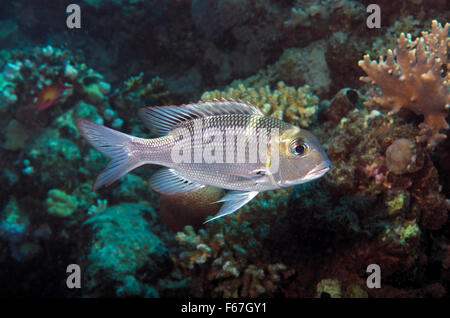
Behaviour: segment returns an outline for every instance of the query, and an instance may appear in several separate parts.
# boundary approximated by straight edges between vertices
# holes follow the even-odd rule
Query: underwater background
[[[449,47],[449,3],[445,0],[378,1],[322,0],[92,0],[62,1],[1,1],[0,13],[0,296],[107,297],[376,297],[448,297],[450,289],[450,229],[448,218],[450,191],[450,141],[447,137],[450,102]],[[260,108],[263,113],[309,130],[318,137],[331,162],[331,170],[323,177],[307,184],[262,193],[237,212],[203,225],[205,218],[216,214],[220,206],[211,203],[224,196],[224,190],[210,187],[177,195],[159,195],[148,187],[148,179],[159,167],[150,165],[135,169],[110,186],[91,193],[92,184],[109,161],[82,138],[75,125],[77,117],[87,119],[135,136],[152,137],[136,114],[141,106],[176,105],[222,98],[244,100]],[[69,264],[77,264],[81,270],[81,288],[68,288]],[[377,264],[381,270],[381,289],[367,283],[369,264]],[[73,2],[80,8],[80,28],[67,26],[72,13],[65,10]],[[368,5],[375,2],[380,10],[380,28],[373,25]]]

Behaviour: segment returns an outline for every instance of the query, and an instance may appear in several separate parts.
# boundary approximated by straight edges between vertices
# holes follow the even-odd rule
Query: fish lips
[[[306,176],[311,176],[315,178],[318,178],[322,176],[330,170],[330,166],[329,164],[324,166],[319,166],[309,172],[308,173]]]
[[[283,184],[284,187],[289,186],[291,186],[308,182],[315,179],[319,178],[325,174],[330,170],[330,165],[331,164],[328,163],[317,166],[306,174],[303,178],[291,181],[289,180],[284,181]]]

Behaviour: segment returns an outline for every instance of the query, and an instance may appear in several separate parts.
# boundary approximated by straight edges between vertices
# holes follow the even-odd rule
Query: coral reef
[[[2,135],[0,144],[2,163],[2,191],[5,195],[0,196],[4,216],[0,238],[2,247],[1,258],[7,261],[5,267],[8,272],[17,267],[17,263],[41,262],[40,270],[36,270],[35,279],[28,279],[23,275],[23,281],[32,285],[29,293],[35,292],[39,283],[33,283],[51,272],[62,268],[62,258],[66,264],[73,263],[79,255],[74,255],[80,248],[77,244],[84,245],[89,243],[86,238],[74,240],[78,235],[81,224],[88,218],[98,217],[117,201],[140,202],[145,198],[156,201],[141,176],[128,175],[114,192],[104,196],[91,192],[92,182],[98,171],[104,168],[107,159],[92,149],[81,139],[75,124],[77,117],[85,118],[101,124],[105,123],[119,128],[124,124],[123,115],[129,113],[129,109],[115,109],[111,84],[104,80],[104,76],[83,63],[83,55],[49,45],[39,47],[20,50],[0,51],[0,59],[2,63],[1,86]],[[42,111],[36,111],[35,98],[41,89],[61,78],[73,87],[70,93],[61,97],[55,105]],[[124,291],[117,292],[117,295],[133,294],[134,282],[126,277],[129,273],[123,272],[121,279]],[[48,294],[81,295],[50,283]],[[184,289],[183,279],[173,280],[168,276],[157,290],[165,291],[164,283],[179,284],[179,291]],[[10,290],[11,294],[19,295],[23,292],[21,283],[17,283],[17,287]],[[17,200],[3,201],[9,196],[16,196]],[[5,282],[9,279],[2,273],[0,279]],[[148,296],[158,294],[149,289]],[[17,271],[26,271],[26,266],[22,267]],[[152,87],[159,85],[155,80]],[[166,235],[158,233],[159,237]],[[10,201],[7,208],[5,204]]]
[[[251,203],[240,213],[221,220],[197,231],[190,227],[177,234],[177,239],[187,250],[174,258],[175,266],[193,277],[193,290],[197,296],[229,297],[272,295],[283,295],[289,297],[385,297],[396,293],[400,288],[395,278],[403,272],[402,282],[411,285],[429,264],[423,259],[423,243],[428,231],[442,228],[447,222],[446,200],[440,191],[439,181],[436,177],[436,170],[427,149],[409,138],[417,134],[417,128],[379,112],[367,110],[363,105],[365,98],[355,90],[343,89],[327,105],[322,114],[330,119],[315,133],[321,138],[332,163],[332,170],[322,179],[314,183],[297,187],[289,197],[287,208],[274,208],[271,216],[261,215],[261,207],[257,208]],[[383,281],[389,292],[382,294],[368,288],[365,283],[367,264],[379,264],[383,270]],[[442,295],[442,284],[436,287],[430,283],[425,289],[412,289],[408,295],[417,297],[425,295],[433,291],[433,295]],[[246,240],[246,227],[251,226],[254,232],[261,223],[260,218],[264,220],[265,232],[254,233]],[[398,148],[406,147],[410,151],[398,158]],[[272,268],[282,268],[282,272],[271,272]],[[271,198],[255,202],[270,202]],[[233,235],[240,232],[238,241]],[[267,193],[268,198],[272,197],[275,193]]]
[[[334,279],[323,279],[317,284],[316,289],[316,296],[319,297],[325,297],[325,295],[331,298],[340,298],[342,297],[342,293],[340,283],[338,280]]]
[[[293,275],[293,271],[280,262],[270,262],[270,251],[264,249],[264,239],[268,236],[271,224],[286,210],[286,199],[290,191],[284,190],[280,190],[272,192],[259,194],[264,198],[260,200],[253,200],[237,214],[233,214],[228,218],[222,218],[196,233],[191,226],[186,226],[183,232],[178,232],[176,237],[178,242],[183,245],[185,250],[178,255],[174,255],[173,259],[176,269],[180,269],[186,275],[193,277],[192,290],[195,296],[224,297],[253,297],[279,294],[284,281]]]
[[[271,90],[268,85],[262,86],[246,86],[246,82],[251,82],[252,78],[245,81],[234,81],[228,88],[223,91],[217,90],[203,93],[201,100],[205,101],[215,99],[226,98],[247,101],[261,109],[264,114],[271,116],[302,127],[308,127],[311,122],[314,121],[318,108],[318,97],[311,92],[308,85],[297,88],[286,86],[284,82],[278,82],[277,89]]]
[[[29,138],[29,133],[26,127],[25,127],[16,120],[11,120],[6,128],[5,133],[5,140],[2,146],[4,149],[9,150],[16,151],[25,148],[26,142]]]
[[[387,28],[385,33],[374,40],[373,40],[371,44],[370,55],[377,56],[385,55],[386,49],[395,49],[399,37],[401,33],[410,34],[412,38],[416,38],[420,36],[420,30],[422,29],[422,25],[421,20],[415,19],[413,15],[409,15],[402,17],[398,20],[392,25]]]
[[[39,136],[25,149],[26,153],[26,159],[30,162],[27,166],[33,167],[33,171],[40,171],[40,182],[45,185],[63,186],[70,187],[72,183],[77,184],[77,179],[73,177],[79,174],[77,164],[81,158],[80,150],[73,140],[67,138],[63,138],[58,130],[54,129],[47,129]]]
[[[77,209],[78,205],[78,201],[77,197],[67,194],[63,191],[57,189],[53,189],[48,192],[48,196],[46,200],[46,204],[48,213],[54,215],[61,217],[68,217]]]
[[[170,240],[162,233],[163,229],[152,224],[157,219],[155,213],[151,207],[140,204],[122,203],[122,204],[109,207],[98,213],[92,214],[84,223],[84,227],[92,232],[91,242],[86,257],[81,260],[88,270],[85,277],[86,295],[133,296],[158,297],[158,281],[167,275],[166,263],[170,263],[169,254],[166,244],[170,244]]]
[[[283,23],[288,27],[293,28],[300,26],[303,27],[312,27],[315,23],[319,23],[319,21],[329,20],[332,14],[335,14],[349,17],[353,17],[361,16],[364,9],[361,3],[354,1],[324,1],[310,0],[304,1],[296,0],[292,8],[290,18]],[[335,12],[340,11],[342,12]]]
[[[386,150],[386,166],[390,172],[399,175],[410,172],[415,172],[417,169],[415,165],[417,156],[416,151],[416,147],[415,142],[409,139],[401,138],[394,141]]]
[[[26,236],[29,225],[29,220],[27,216],[22,213],[19,208],[15,198],[11,198],[8,203],[3,210],[0,216],[0,236],[8,242],[13,243],[21,242]]]
[[[413,196],[417,188],[424,190],[429,188],[421,183],[411,185],[403,182],[380,168],[379,174],[384,175],[383,181],[371,176],[364,171],[364,160],[372,160],[377,156],[373,151],[380,147],[386,147],[384,138],[393,138],[387,134],[380,134],[379,127],[389,123],[389,118],[381,115],[367,119],[368,112],[357,111],[347,115],[345,123],[334,131],[328,132],[335,137],[328,142],[328,153],[334,167],[326,177],[315,184],[299,188],[291,199],[285,219],[275,226],[273,237],[276,245],[272,250],[280,252],[281,261],[302,275],[297,276],[285,290],[290,297],[306,296],[333,297],[380,297],[381,295],[366,287],[365,280],[366,275],[365,270],[368,264],[379,264],[383,270],[383,286],[396,286],[395,277],[401,273],[405,273],[401,281],[414,282],[421,268],[425,267],[420,251],[423,234],[426,229],[435,229],[444,225],[447,220],[440,217],[443,210],[446,215],[438,189],[434,188],[433,197],[441,202],[439,207],[435,206],[432,211],[421,204],[427,197]],[[345,127],[360,131],[381,143],[367,145],[362,141],[352,144],[350,133]],[[284,239],[276,239],[277,229],[284,229]],[[437,223],[431,224],[427,218],[428,213],[433,213]],[[416,173],[432,172],[434,168],[428,166]],[[405,127],[400,126],[394,134],[399,134]],[[315,293],[309,289],[311,285],[316,287]],[[338,158],[342,155],[349,156],[344,160]],[[382,293],[384,298],[390,293]],[[373,133],[380,137],[369,136]],[[377,164],[383,166],[383,160]],[[342,154],[341,147],[346,149]],[[316,237],[322,238],[315,242]]]
[[[314,93],[319,95],[328,92],[331,82],[328,65],[325,56],[327,45],[326,40],[320,40],[312,43],[308,46],[304,48],[294,48],[286,49],[280,57],[280,58],[273,66],[280,79],[290,85],[309,85]]]
[[[379,105],[391,109],[391,113],[397,113],[402,107],[424,116],[424,122],[419,126],[421,130],[418,137],[418,141],[426,141],[429,147],[433,147],[447,137],[440,132],[449,128],[446,118],[450,107],[450,93],[449,82],[450,76],[446,70],[448,66],[447,61],[447,50],[450,45],[450,41],[447,37],[449,26],[447,22],[444,27],[434,19],[431,32],[423,32],[421,37],[412,40],[410,35],[401,34],[395,51],[388,50],[386,60],[380,58],[379,62],[371,61],[368,55],[364,55],[364,60],[359,62],[359,66],[369,75],[361,78],[362,81],[374,84],[381,88],[381,94],[371,90],[371,97],[365,105],[372,106]]]
[[[411,141],[407,142],[407,147],[412,147],[410,154],[402,152],[399,164],[406,170],[400,175],[389,170],[393,168],[393,155],[399,156],[394,147],[402,146],[403,139],[417,134],[417,129],[410,125],[397,123],[386,115],[362,109],[350,111],[336,126],[335,131],[331,133],[332,138],[325,144],[329,157],[335,164],[335,168],[327,177],[348,190],[354,186],[367,195],[371,193],[377,194],[401,189],[409,191],[423,210],[423,217],[422,221],[424,225],[425,215],[434,214],[436,222],[432,228],[441,227],[446,221],[446,210],[444,206],[445,199],[440,192],[439,181],[436,177],[436,169],[433,164],[429,153],[419,145]],[[436,200],[434,204],[426,206],[425,201],[428,201],[430,196]],[[370,182],[360,177],[361,174],[367,176],[374,181]],[[357,140],[361,132],[367,137],[363,140]],[[339,108],[335,103],[334,107]]]
[[[0,55],[0,258],[0,296],[103,297],[358,297],[448,297],[450,285],[450,244],[448,214],[450,206],[450,141],[447,137],[449,108],[448,33],[450,13],[445,0],[378,1],[382,11],[380,29],[366,28],[368,1],[326,0],[179,0],[175,1],[137,0],[82,0],[82,30],[61,28],[62,4],[47,5],[21,0],[1,2]],[[208,188],[172,196],[155,194],[146,182],[157,167],[141,167],[124,176],[108,188],[91,191],[95,178],[108,160],[82,139],[75,124],[79,117],[140,137],[152,138],[136,113],[142,106],[186,104],[193,101],[225,98],[239,99],[256,105],[263,113],[307,129],[317,136],[331,160],[331,170],[320,180],[291,188],[262,193],[236,213],[203,225],[206,218],[216,213],[221,204],[210,204],[223,197],[224,189]],[[71,263],[82,267],[82,290],[69,290],[59,275]],[[368,264],[379,264],[382,271],[382,289],[367,288]],[[50,88],[60,87],[47,109],[37,109],[39,98]]]
[[[124,89],[114,93],[112,99],[115,107],[119,109],[129,109],[130,106],[136,106],[136,108],[149,103],[153,103],[156,101],[162,101],[169,96],[169,92],[164,81],[158,76],[152,78],[150,82],[144,84],[144,73],[142,72],[136,76],[132,76],[123,82]]]

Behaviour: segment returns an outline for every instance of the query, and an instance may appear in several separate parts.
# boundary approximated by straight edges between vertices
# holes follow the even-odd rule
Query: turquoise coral
[[[84,222],[84,226],[91,229],[93,233],[87,256],[83,261],[87,267],[86,287],[91,294],[101,293],[105,295],[115,296],[141,296],[154,297],[158,296],[158,292],[155,288],[158,276],[166,270],[159,266],[169,261],[167,248],[161,236],[151,230],[152,221],[147,218],[156,218],[155,213],[151,207],[129,203],[124,203],[109,207],[100,213],[93,214]],[[115,288],[103,290],[105,282]],[[148,275],[138,272],[144,268],[148,270]]]
[[[11,198],[3,210],[0,214],[0,237],[11,243],[17,243],[22,241],[26,236],[30,223],[28,217],[21,211],[15,198]]]

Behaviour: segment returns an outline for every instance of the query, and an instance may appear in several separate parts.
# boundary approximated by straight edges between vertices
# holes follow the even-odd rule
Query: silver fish
[[[144,139],[125,134],[95,123],[82,119],[77,119],[77,126],[80,132],[92,146],[111,160],[105,169],[96,180],[92,190],[109,185],[122,176],[134,169],[145,164],[155,164],[164,166],[151,177],[149,184],[156,192],[167,194],[173,194],[196,190],[208,185],[230,190],[219,202],[224,202],[218,214],[206,222],[234,212],[254,198],[261,191],[272,190],[303,183],[322,177],[330,168],[329,159],[316,137],[308,131],[263,114],[258,108],[246,102],[222,99],[177,106],[159,106],[140,108],[139,114],[144,123],[160,137],[149,139]]]

